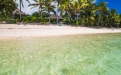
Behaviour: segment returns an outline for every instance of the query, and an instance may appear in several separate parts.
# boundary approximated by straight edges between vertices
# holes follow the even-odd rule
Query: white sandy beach
[[[78,27],[64,26],[44,25],[25,25],[9,24],[0,24],[0,38],[15,38],[19,37],[17,38],[22,37],[34,37],[49,36],[54,36],[63,35],[67,35],[82,34],[91,34],[106,33],[121,33],[121,28],[114,28],[116,29],[110,28],[94,28],[82,27]]]

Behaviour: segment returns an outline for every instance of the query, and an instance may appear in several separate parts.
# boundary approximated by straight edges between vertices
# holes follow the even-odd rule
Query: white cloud
[[[33,12],[37,12],[38,11],[38,7],[31,9],[31,7],[28,7],[29,3],[27,1],[23,0],[24,7],[22,7],[22,11],[26,13],[27,14],[32,14]],[[19,4],[18,9],[20,7],[19,2],[19,0],[17,0],[18,6]],[[30,0],[30,3],[35,3],[31,0]]]

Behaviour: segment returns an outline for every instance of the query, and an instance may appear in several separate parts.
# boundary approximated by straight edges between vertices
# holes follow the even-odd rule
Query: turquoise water
[[[0,75],[120,75],[121,73],[121,34],[117,34],[102,34],[84,35],[80,35],[60,36],[42,37],[38,38],[25,38],[0,40]]]

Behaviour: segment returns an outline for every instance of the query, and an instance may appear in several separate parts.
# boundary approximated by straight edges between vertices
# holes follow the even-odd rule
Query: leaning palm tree
[[[23,0],[19,0],[20,6],[20,13],[21,11],[21,6],[24,7],[23,2]],[[21,12],[20,14],[20,22],[21,20]],[[26,0],[26,1],[30,3],[29,0]],[[14,0],[16,1],[18,0]]]
[[[30,4],[28,5],[33,7],[30,9],[37,7],[39,7],[40,17],[41,15],[41,22],[42,20],[42,12],[46,1],[44,0],[32,0],[36,3]]]

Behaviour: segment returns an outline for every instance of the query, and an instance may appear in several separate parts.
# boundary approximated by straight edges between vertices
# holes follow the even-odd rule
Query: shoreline
[[[0,39],[3,39],[8,38],[8,39],[12,38],[10,39],[15,38],[20,38],[33,37],[31,38],[36,37],[51,36],[58,36],[67,35],[71,35],[86,34],[96,34],[111,33],[121,33],[121,28],[102,28],[86,27],[77,27],[64,25],[64,26],[48,25],[25,25],[9,24],[0,24]]]

